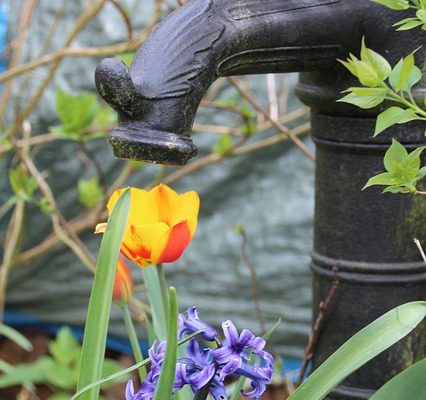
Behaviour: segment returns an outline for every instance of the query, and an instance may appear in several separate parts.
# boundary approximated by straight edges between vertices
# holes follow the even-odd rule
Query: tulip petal
[[[173,226],[183,221],[191,220],[195,222],[194,226],[190,226],[191,238],[195,232],[196,222],[198,217],[200,202],[199,196],[196,192],[192,191],[191,192],[187,192],[179,196],[179,198],[177,202],[174,206],[172,211],[171,224]]]
[[[155,197],[148,191],[132,187],[130,188],[131,194],[131,204],[128,219],[128,224],[147,224],[154,223],[159,220],[158,211],[158,206],[155,201],[156,201]],[[110,214],[120,196],[125,189],[117,189],[111,196],[108,202],[107,206]]]
[[[97,224],[95,228],[95,232],[93,233],[97,234],[100,233],[104,233],[106,229],[107,225],[107,223],[105,222],[103,223],[101,223]]]
[[[158,245],[154,248],[151,256],[154,263],[163,263],[172,262],[178,259],[188,245],[191,240],[191,236],[189,228],[187,222],[183,222],[171,228],[171,229],[167,237],[168,238],[164,237],[159,240]]]
[[[172,226],[172,220],[173,210],[176,204],[179,200],[179,195],[167,186],[162,184],[152,188],[151,193],[157,206],[158,206],[159,220],[171,226]]]
[[[125,230],[121,250],[124,255],[136,263],[140,266],[144,267],[157,262],[154,257],[154,254],[159,253],[165,246],[169,235],[170,229],[165,223],[159,223],[140,225],[131,225]]]
[[[151,192],[155,199],[155,203],[158,205],[159,220],[166,223],[170,226],[174,226],[182,222],[190,219],[196,221],[199,210],[199,197],[197,193],[193,191],[184,193],[180,195],[165,185],[160,185],[151,190]],[[190,232],[192,236],[196,229]]]
[[[153,196],[152,191],[148,191],[135,188],[132,188],[132,204],[130,217],[129,222],[136,225],[151,224],[156,223],[162,221],[159,214],[159,206],[156,202],[155,196]]]

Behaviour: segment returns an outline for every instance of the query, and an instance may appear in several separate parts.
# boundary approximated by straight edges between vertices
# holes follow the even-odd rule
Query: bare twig
[[[335,296],[339,283],[338,272],[337,267],[333,267],[334,274],[335,274],[329,291],[325,301],[321,301],[319,305],[319,311],[316,319],[314,323],[311,335],[309,337],[308,343],[305,349],[304,357],[302,363],[296,386],[299,386],[302,382],[306,372],[307,367],[309,362],[312,358],[315,350],[315,346],[317,342],[325,321],[326,316],[330,308]]]
[[[15,67],[20,62],[23,48],[26,38],[27,33],[30,26],[36,3],[36,0],[27,0],[23,5],[22,9],[20,14],[21,16],[18,29],[18,35],[15,41],[14,40],[13,50],[10,62],[10,68]],[[4,86],[0,102],[0,117],[4,118],[5,109],[8,103],[14,82],[10,81]]]
[[[256,271],[256,267],[252,261],[249,255],[247,250],[248,240],[244,227],[240,226],[236,229],[242,238],[241,247],[241,254],[244,261],[250,272],[252,289],[252,296],[253,302],[255,309],[256,318],[259,324],[260,330],[262,334],[266,332],[265,321],[261,310],[258,291],[258,281]]]
[[[94,271],[95,265],[95,259],[91,253],[81,241],[75,232],[70,229],[66,221],[57,207],[55,199],[50,187],[46,181],[42,173],[40,173],[34,164],[32,159],[18,149],[16,151],[30,173],[37,181],[40,189],[43,194],[47,199],[52,208],[51,217],[53,228],[59,240],[69,247],[89,270]]]
[[[426,256],[423,248],[420,242],[417,238],[414,238],[413,240],[416,245],[423,260],[426,265]]]
[[[314,156],[300,139],[293,135],[289,129],[282,126],[279,122],[275,121],[270,117],[268,112],[258,103],[256,99],[255,99],[244,89],[242,87],[235,78],[229,77],[228,80],[233,85],[243,98],[244,98],[260,113],[268,120],[272,123],[273,126],[281,132],[288,135],[290,139],[307,157],[313,161],[316,161]]]
[[[149,31],[145,31],[137,37],[131,40],[113,45],[98,47],[79,47],[81,48],[64,47],[54,52],[47,54],[29,62],[9,69],[0,75],[0,83],[8,80],[41,66],[55,62],[65,57],[99,57],[118,54],[136,50],[145,39]]]
[[[97,15],[104,5],[106,0],[99,0],[93,4],[92,3],[82,12],[71,31],[68,35],[63,46],[65,47],[69,47],[91,19]],[[38,88],[35,94],[30,99],[25,107],[19,115],[19,119],[23,120],[27,118],[41,98],[45,90],[50,83],[60,64],[62,57],[56,60],[50,67],[44,80]],[[16,132],[17,126],[15,124],[10,131],[7,132],[7,136],[11,136]]]
[[[168,175],[163,181],[164,183],[169,184],[185,176],[209,165],[218,163],[228,156],[215,154],[210,154],[198,159]],[[235,156],[250,153],[270,146],[274,144],[277,144],[288,139],[286,135],[280,133],[273,136],[232,150],[229,155]],[[299,135],[305,133],[309,130],[309,124],[306,124],[291,131],[293,135]]]
[[[14,259],[18,251],[21,234],[24,224],[25,203],[22,199],[18,199],[13,212],[12,217],[9,223],[6,235],[2,264],[0,267],[0,325],[3,321],[3,318],[7,285],[8,281],[9,273],[13,265]],[[31,135],[31,126],[28,121],[24,121],[23,128],[23,132],[24,140],[28,140]],[[28,157],[29,150],[29,145],[24,145],[21,153]]]
[[[127,29],[128,34],[128,38],[129,42],[132,38],[133,32],[132,24],[128,14],[122,5],[118,0],[109,0],[114,6],[122,16],[125,22]]]
[[[9,273],[13,265],[14,258],[16,254],[20,236],[23,227],[25,206],[24,201],[18,200],[15,206],[13,214],[9,224],[4,248],[4,252],[2,264],[0,267],[0,324],[2,323],[3,319],[5,300],[6,291]]]
[[[279,114],[277,91],[275,78],[275,74],[268,74],[266,75],[267,83],[267,89],[269,104],[269,114],[271,118],[272,119],[276,121],[278,120]]]

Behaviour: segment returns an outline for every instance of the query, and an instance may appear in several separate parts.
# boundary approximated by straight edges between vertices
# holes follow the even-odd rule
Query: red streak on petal
[[[182,254],[185,249],[191,241],[191,237],[190,232],[188,226],[186,222],[182,222],[174,226],[171,230],[169,238],[165,247],[159,258],[158,263],[173,262],[177,260]]]
[[[123,241],[121,245],[121,252],[128,258],[139,265],[143,265],[146,262],[150,260],[151,256],[151,251],[143,246],[139,242],[133,241],[130,246],[129,243]]]

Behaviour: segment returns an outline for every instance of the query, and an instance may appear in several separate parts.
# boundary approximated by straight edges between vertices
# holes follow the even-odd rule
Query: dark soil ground
[[[10,364],[14,365],[33,362],[41,356],[48,354],[48,342],[53,338],[43,332],[32,329],[26,329],[21,331],[30,341],[33,345],[33,352],[27,352],[9,340],[2,338],[0,340],[0,360],[3,360]],[[13,387],[5,389],[0,389],[0,400],[44,400],[51,396],[54,392],[48,387],[44,385],[37,386],[36,394],[31,393],[20,387]],[[261,400],[285,400],[288,395],[285,385],[270,386]],[[125,383],[120,383],[111,387],[102,394],[107,398],[113,400],[124,400]],[[131,366],[134,362],[132,358],[127,355],[108,350],[107,357],[116,359],[124,368]]]

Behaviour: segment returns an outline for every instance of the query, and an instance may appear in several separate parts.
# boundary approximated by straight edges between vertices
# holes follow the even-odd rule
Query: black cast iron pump
[[[426,240],[426,206],[423,199],[397,195],[381,195],[379,189],[359,190],[369,177],[382,170],[382,159],[391,137],[396,137],[409,148],[425,144],[423,124],[398,125],[375,139],[371,139],[377,110],[367,111],[336,102],[342,91],[355,83],[349,73],[336,62],[336,58],[345,58],[349,52],[358,53],[362,37],[366,38],[368,46],[386,56],[392,65],[419,46],[425,46],[415,54],[419,65],[425,64],[426,33],[419,30],[395,32],[392,26],[402,15],[367,0],[194,0],[173,13],[160,24],[142,46],[129,69],[118,60],[104,59],[96,69],[96,83],[99,93],[119,113],[119,126],[108,136],[116,157],[182,165],[197,152],[189,135],[198,105],[209,86],[217,77],[248,74],[301,71],[297,92],[302,101],[311,107],[312,134],[316,145],[316,196],[312,266],[314,277],[314,316],[318,311],[318,303],[327,296],[336,268],[340,285],[316,348],[314,364],[319,365],[325,358],[354,333],[380,315],[397,305],[426,297],[426,270],[412,242],[413,235]],[[348,379],[331,394],[329,399],[368,399],[374,391],[393,375],[416,360],[426,356],[426,340],[424,326]],[[416,90],[419,99],[426,94],[424,85]]]

